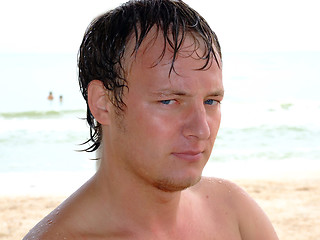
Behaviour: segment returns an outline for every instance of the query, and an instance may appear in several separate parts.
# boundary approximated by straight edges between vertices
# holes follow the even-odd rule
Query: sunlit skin
[[[199,59],[198,55],[203,56],[203,48],[196,51],[191,38],[187,38],[181,51],[174,65],[174,69],[169,76],[172,57],[172,52],[167,50],[165,56],[159,64],[154,65],[161,53],[163,46],[162,38],[158,38],[151,47],[145,43],[135,57],[131,57],[127,64],[129,68],[127,75],[129,91],[125,93],[124,101],[126,106],[122,117],[114,116],[111,124],[105,127],[105,131],[108,132],[109,139],[104,139],[106,153],[112,158],[116,158],[117,169],[125,169],[126,173],[144,184],[151,185],[166,191],[172,191],[181,190],[194,184],[200,180],[202,170],[209,158],[220,124],[220,104],[224,94],[221,69],[214,60],[208,70],[198,70],[204,65],[205,61]]]
[[[228,181],[214,178],[201,178],[202,171],[209,158],[219,127],[221,115],[220,110],[224,92],[221,67],[214,61],[205,70],[196,70],[203,66],[204,61],[198,58],[203,54],[203,45],[195,51],[194,38],[188,36],[185,40],[174,66],[174,70],[169,76],[169,72],[172,56],[172,50],[168,48],[162,60],[158,61],[164,44],[161,38],[155,38],[151,31],[136,54],[131,56],[129,49],[125,55],[126,76],[129,90],[125,90],[123,99],[126,105],[120,114],[109,98],[110,94],[99,80],[92,81],[88,89],[88,101],[90,109],[96,120],[103,125],[103,146],[101,150],[101,164],[97,173],[84,185],[30,231],[24,240],[39,239],[43,240],[66,239],[127,239],[148,240],[152,239],[175,240],[232,240],[274,240],[278,239],[267,217],[254,201],[238,186]]]

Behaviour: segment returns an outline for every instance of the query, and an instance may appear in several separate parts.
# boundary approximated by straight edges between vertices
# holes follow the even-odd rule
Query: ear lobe
[[[98,80],[94,80],[89,83],[89,85],[87,90],[88,96],[88,103],[90,110],[96,121],[103,125],[107,125],[109,123],[110,109],[110,104],[111,104],[109,99],[107,96],[106,90],[102,82]]]

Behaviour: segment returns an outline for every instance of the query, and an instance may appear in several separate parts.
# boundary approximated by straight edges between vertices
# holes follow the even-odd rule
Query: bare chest
[[[202,219],[205,221],[200,221],[196,223],[190,219],[190,222],[181,228],[171,231],[157,232],[145,231],[139,232],[139,231],[124,235],[119,234],[117,237],[115,236],[108,238],[114,240],[118,239],[143,240],[193,240],[197,239],[206,240],[240,240],[242,239],[240,234],[238,225],[231,221],[226,221],[226,219],[222,219],[218,222],[212,222],[207,219]]]

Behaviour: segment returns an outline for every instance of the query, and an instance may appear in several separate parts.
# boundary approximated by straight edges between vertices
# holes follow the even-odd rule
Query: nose
[[[195,138],[203,140],[205,140],[209,138],[211,134],[211,132],[208,120],[209,120],[207,114],[206,110],[203,104],[200,106],[195,106],[189,109],[188,113],[185,119],[184,118],[185,123],[183,127],[183,133],[185,137],[190,138]]]

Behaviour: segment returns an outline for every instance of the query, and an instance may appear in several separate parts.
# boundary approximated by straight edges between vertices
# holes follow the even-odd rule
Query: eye
[[[159,102],[165,105],[168,105],[173,103],[175,101],[173,100],[162,100]]]
[[[209,100],[205,100],[204,103],[204,104],[211,105],[215,105],[219,103],[219,102],[212,99],[207,99]]]

